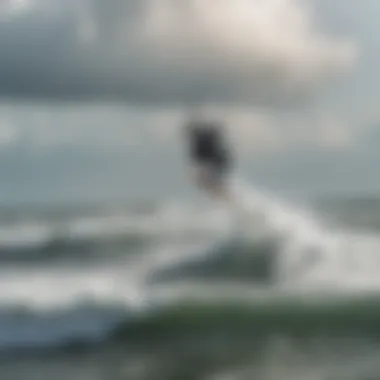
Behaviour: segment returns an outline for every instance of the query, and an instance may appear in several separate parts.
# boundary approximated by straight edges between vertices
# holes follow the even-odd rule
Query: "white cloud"
[[[344,150],[352,147],[355,143],[355,138],[353,129],[349,126],[338,120],[332,118],[328,118],[324,120],[323,119],[320,127],[318,131],[319,142],[321,146],[328,149],[337,150]]]
[[[17,16],[25,14],[26,12],[30,10],[33,5],[34,1],[35,0],[3,0],[0,5],[0,19],[6,19],[4,20],[10,19]]]
[[[139,11],[121,18],[120,14],[114,15],[115,23],[103,19],[94,2],[90,13],[90,3],[80,25],[85,30],[101,30],[102,22],[112,24],[112,42],[98,38],[108,62],[114,57],[113,69],[123,67],[123,77],[145,92],[147,97],[153,93],[162,99],[174,100],[193,98],[200,100],[238,100],[248,102],[273,101],[279,99],[283,102],[314,92],[330,79],[350,69],[355,62],[356,52],[354,44],[348,40],[336,40],[324,35],[314,27],[312,9],[302,0],[146,0],[141,2]],[[109,3],[110,8],[114,7],[115,13],[121,13],[120,2],[114,0]],[[119,26],[114,25],[118,20]]]
[[[3,118],[1,119],[0,120],[0,148],[6,148],[10,147],[16,143],[19,137],[19,130],[16,125],[13,124],[9,119]]]

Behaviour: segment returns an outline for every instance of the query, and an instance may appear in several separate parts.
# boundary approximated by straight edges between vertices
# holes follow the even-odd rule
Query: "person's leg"
[[[204,190],[214,198],[227,202],[225,201],[231,202],[231,195],[229,192],[228,185],[226,179],[226,174],[222,168],[213,164],[204,164],[197,167],[195,171],[196,181],[198,187]]]

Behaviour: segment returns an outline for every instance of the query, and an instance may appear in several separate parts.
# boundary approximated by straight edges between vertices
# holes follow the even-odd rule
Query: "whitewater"
[[[318,212],[278,198],[265,190],[258,190],[240,180],[233,180],[232,187],[240,206],[239,211],[213,203],[198,204],[183,200],[159,202],[151,209],[140,211],[126,207],[119,207],[88,213],[59,214],[29,213],[10,220],[3,220],[0,226],[0,349],[5,352],[11,350],[58,347],[78,342],[103,342],[119,327],[154,315],[159,310],[169,310],[179,304],[200,308],[214,304],[220,314],[232,304],[237,304],[249,314],[252,306],[261,310],[264,306],[275,309],[280,324],[283,306],[296,303],[294,318],[306,320],[311,317],[303,309],[306,301],[319,308],[328,305],[339,307],[337,300],[354,302],[352,308],[368,296],[375,296],[380,289],[380,237],[376,232],[356,231],[324,219]]]

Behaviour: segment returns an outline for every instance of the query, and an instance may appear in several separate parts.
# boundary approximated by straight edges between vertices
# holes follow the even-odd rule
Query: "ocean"
[[[126,379],[183,380],[187,379],[218,380],[237,379],[280,380],[378,380],[380,376],[380,198],[370,196],[317,198],[300,203],[283,200],[265,191],[239,185],[239,200],[252,211],[236,215],[214,203],[184,199],[102,203],[2,205],[0,212],[0,380],[113,380]]]

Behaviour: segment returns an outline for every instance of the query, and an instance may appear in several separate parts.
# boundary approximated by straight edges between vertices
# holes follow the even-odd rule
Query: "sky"
[[[255,180],[275,187],[287,182],[295,188],[354,187],[359,183],[366,187],[380,187],[380,181],[376,181],[377,151],[380,143],[378,102],[380,85],[378,71],[380,56],[377,16],[380,10],[380,3],[375,0],[36,0],[1,0],[0,5],[0,172],[6,179],[0,197],[17,196],[23,198],[27,189],[44,197],[47,189],[54,195],[103,194],[120,194],[127,189],[139,194],[160,188],[163,193],[186,186],[180,130],[181,125],[191,111],[200,107],[226,123],[234,149],[244,171]]]

